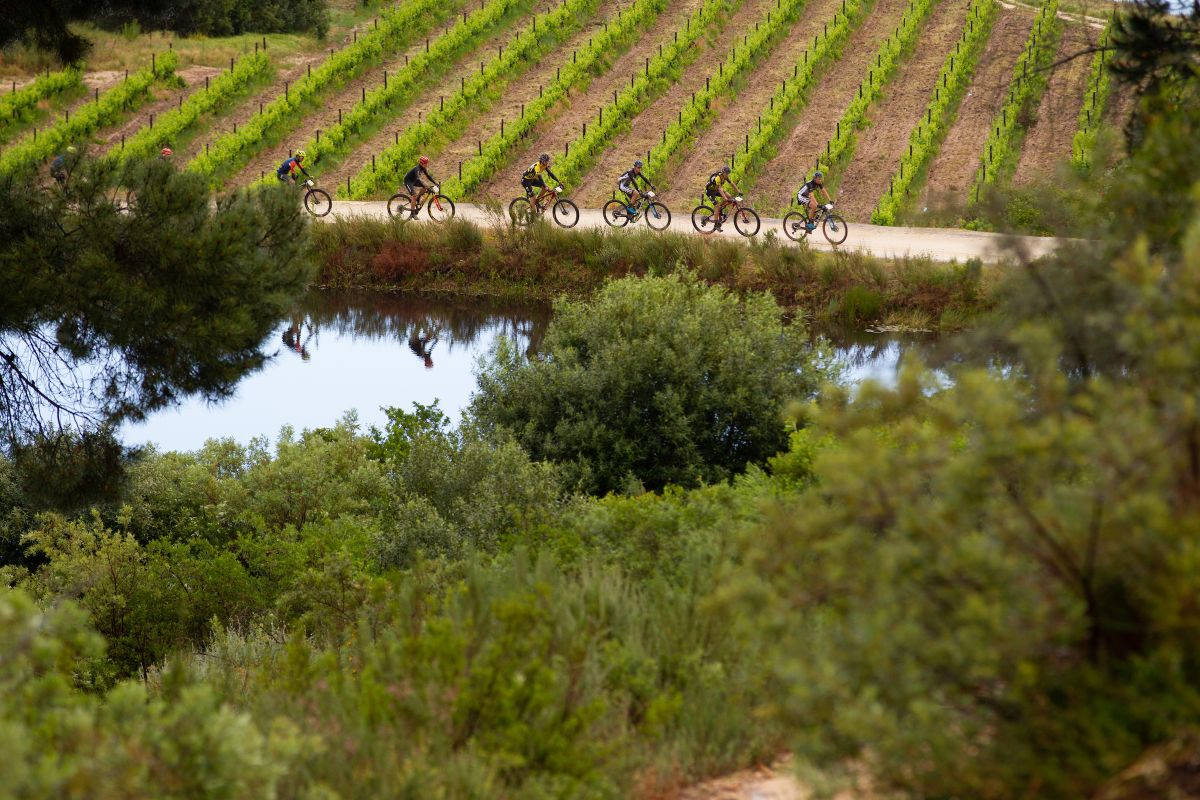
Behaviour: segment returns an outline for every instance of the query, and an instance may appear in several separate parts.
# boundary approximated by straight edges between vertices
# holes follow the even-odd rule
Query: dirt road
[[[883,258],[925,257],[938,261],[964,261],[977,257],[988,264],[1010,259],[1004,244],[1014,243],[1030,256],[1037,257],[1050,253],[1063,241],[1055,238],[1022,236],[1010,237],[999,234],[940,228],[889,227],[850,223],[849,238],[838,250],[857,251]],[[329,219],[363,216],[386,219],[386,203],[379,201],[356,202],[336,200]],[[463,203],[457,205],[457,216],[482,225],[496,224],[500,221],[479,206]],[[581,209],[578,228],[607,228],[599,209]],[[674,211],[669,231],[700,236],[693,228],[688,214]],[[789,241],[782,236],[781,220],[763,217],[759,237],[773,230],[782,242]],[[810,243],[815,249],[829,251],[834,249],[817,233],[810,237]],[[739,240],[743,238],[730,227],[727,231],[713,235]],[[633,227],[646,227],[640,219]]]

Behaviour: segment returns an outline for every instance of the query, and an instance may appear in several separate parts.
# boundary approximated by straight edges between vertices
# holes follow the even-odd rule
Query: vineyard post
[[[440,95],[439,98],[439,111],[444,111],[444,95]]]
[[[569,153],[569,142],[564,142],[564,159]]]
[[[346,190],[348,198],[351,194],[351,188],[350,177],[351,176],[347,175],[346,180]]]
[[[37,142],[37,129],[35,126],[33,129],[33,142]]]
[[[262,46],[264,51],[266,50],[268,46],[266,36],[265,38],[265,34],[262,38]]]
[[[478,141],[477,139],[478,151],[478,155],[482,157],[482,141],[480,138]]]
[[[502,138],[504,135],[505,122],[503,116],[500,120],[500,134]]]
[[[525,111],[525,104],[521,102],[520,111],[520,118],[522,118],[523,119]]]
[[[207,141],[205,144],[205,155],[207,156],[209,152],[209,144]]]
[[[394,131],[394,145],[398,145],[398,141],[399,131],[397,130],[398,131]]]
[[[128,69],[126,69],[125,72],[125,77],[124,79],[127,83],[129,74]]]
[[[256,42],[254,46],[255,48],[254,52],[256,56],[258,54],[258,50],[259,46],[257,42]]]
[[[321,131],[321,129],[317,129],[316,132],[316,142],[319,146],[320,141]]]
[[[98,102],[99,88],[98,90],[98,86],[94,91],[94,102]],[[206,79],[206,89],[207,87],[207,77]],[[15,81],[14,84],[15,86]]]
[[[383,72],[383,87],[386,89],[388,85],[388,73],[386,69]]]
[[[342,116],[342,110],[340,107],[338,110],[338,124],[341,125],[343,117]]]
[[[353,32],[353,41],[357,43],[357,27]]]
[[[125,134],[121,134],[121,149],[123,150],[125,146]]]
[[[648,56],[645,60],[645,73],[648,78],[649,72],[649,70],[650,60]]]
[[[290,82],[285,81],[285,100],[289,100],[290,88]]]
[[[376,158],[375,154],[372,154],[371,159],[371,167],[373,172],[376,171]]]
[[[264,113],[264,102],[260,100],[259,106],[260,106],[259,110],[260,116]]]
[[[841,138],[840,123],[840,119],[836,124],[836,136],[839,140]]]
[[[429,51],[430,41],[429,37],[426,37],[425,46],[425,52],[428,53]]]
[[[156,54],[152,52],[151,55],[151,59],[152,73],[156,71]],[[231,62],[232,64],[232,57]]]
[[[365,86],[361,86],[361,102],[365,104]]]

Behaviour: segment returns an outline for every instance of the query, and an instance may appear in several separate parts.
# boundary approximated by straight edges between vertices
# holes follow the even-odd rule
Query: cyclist
[[[640,159],[633,162],[633,167],[618,178],[617,185],[618,190],[625,194],[627,199],[627,212],[631,217],[637,213],[636,205],[640,196],[639,189],[639,181],[643,181],[652,189],[656,189],[653,183],[643,173],[643,163]]]
[[[832,199],[823,183],[824,173],[818,169],[811,179],[802,185],[797,194],[797,203],[803,207],[807,221],[805,226],[810,233],[815,229],[815,219],[818,207],[816,195],[818,190],[824,194],[827,203],[832,203]]]
[[[547,153],[542,153],[539,157],[538,161],[531,165],[522,175],[521,183],[527,197],[533,197],[535,188],[540,188],[543,192],[547,188],[543,175],[547,175],[561,185],[560,181],[550,168],[551,156]]]
[[[51,163],[49,171],[52,178],[58,183],[60,187],[65,187],[67,181],[69,176],[69,169],[74,165],[75,157],[78,151],[76,147],[72,145],[66,148],[66,152],[58,155]]]
[[[304,150],[297,150],[294,155],[285,160],[276,171],[277,179],[286,183],[296,183],[296,177],[295,176],[297,171],[303,173],[305,177],[311,179],[312,176],[304,169],[303,162],[306,158],[306,154]]]
[[[705,189],[706,196],[713,202],[714,208],[713,217],[715,221],[715,230],[721,230],[721,225],[725,218],[724,210],[726,206],[733,202],[732,197],[726,188],[727,186],[740,191],[730,179],[731,169],[730,165],[724,165],[721,170],[711,175]]]
[[[438,184],[437,180],[433,178],[427,170],[430,160],[427,156],[421,154],[417,164],[404,175],[403,182],[405,187],[411,198],[410,205],[410,217],[415,218],[420,210],[422,195]],[[430,183],[428,187],[421,179],[422,174]]]

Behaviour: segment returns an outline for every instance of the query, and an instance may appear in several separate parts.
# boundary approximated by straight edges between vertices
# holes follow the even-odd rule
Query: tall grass
[[[423,291],[544,299],[590,293],[610,279],[633,275],[659,275],[684,270],[694,272],[703,279],[739,291],[770,290],[785,307],[817,319],[905,327],[953,329],[963,327],[991,305],[989,288],[1003,271],[1000,267],[985,269],[977,262],[941,264],[922,257],[888,261],[856,252],[825,253],[784,243],[772,233],[752,240],[748,246],[734,240],[645,231],[567,230],[539,224],[528,230],[510,228],[498,218],[495,224],[482,227],[459,219],[442,226],[415,225],[364,218],[341,219],[314,229],[323,265],[319,283],[330,288]]]

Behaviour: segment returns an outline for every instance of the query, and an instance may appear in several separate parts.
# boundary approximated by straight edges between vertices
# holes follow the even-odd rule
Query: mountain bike
[[[654,199],[657,194],[653,191],[648,191],[640,194],[635,210],[632,214],[628,211],[625,201],[613,199],[604,204],[602,211],[605,220],[611,227],[622,227],[632,222],[636,222],[644,213],[646,222],[652,229],[660,231],[669,227],[671,220],[671,215],[666,206]]]
[[[323,190],[315,187],[313,179],[307,179],[303,184],[306,188],[304,199],[304,206],[313,216],[323,217],[329,214],[332,208],[332,202],[329,194]]]
[[[819,206],[815,219],[810,220],[804,212],[798,211],[791,212],[785,216],[782,222],[783,229],[787,237],[795,241],[800,241],[819,226],[822,230],[825,237],[834,246],[842,244],[848,236],[848,227],[844,219],[838,215],[832,213],[833,202]]]
[[[423,207],[426,211],[427,216],[434,222],[443,222],[455,216],[455,205],[450,198],[440,193],[440,187],[435,185],[432,190],[424,193],[419,205],[414,210],[411,196],[401,191],[394,195],[388,200],[387,209],[389,217],[403,221],[417,217]]]
[[[737,231],[744,236],[752,237],[759,231],[761,223],[758,214],[752,209],[742,205],[743,197],[739,195],[725,205],[719,218],[714,215],[714,209],[704,201],[692,211],[692,224],[697,231],[703,234],[708,234],[713,232],[717,229],[717,225],[724,222],[728,217],[728,209],[731,205],[734,210],[733,214],[734,224]]]
[[[564,188],[560,185],[551,189],[543,187],[535,197],[521,196],[513,199],[509,206],[509,215],[513,224],[524,227],[529,226],[548,209],[552,208],[552,219],[563,228],[573,228],[579,222],[579,208],[571,201],[560,196]]]

